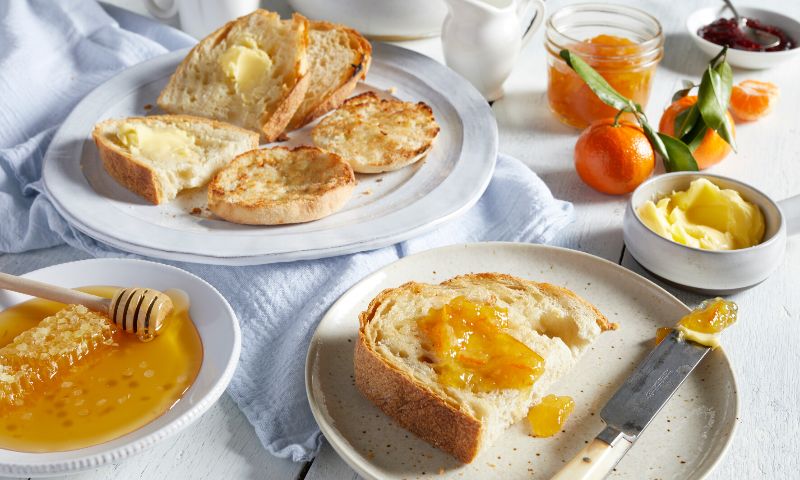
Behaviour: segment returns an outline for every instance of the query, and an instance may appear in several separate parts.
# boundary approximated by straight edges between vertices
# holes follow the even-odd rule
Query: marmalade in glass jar
[[[583,42],[568,46],[570,50],[577,54],[600,74],[614,88],[621,94],[644,107],[648,100],[653,77],[658,61],[653,59],[644,48],[627,38],[614,35],[601,34]],[[548,75],[548,97],[550,108],[563,123],[582,129],[597,119],[615,117],[617,110],[601,102],[585,83],[561,58],[551,54],[549,58]]]

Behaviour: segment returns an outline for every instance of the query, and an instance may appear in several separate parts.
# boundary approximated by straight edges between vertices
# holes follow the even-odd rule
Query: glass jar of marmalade
[[[584,128],[597,119],[613,117],[617,110],[602,103],[558,54],[563,49],[570,49],[595,69],[622,95],[644,106],[648,100],[653,77],[657,66],[663,55],[664,36],[660,23],[652,16],[640,10],[626,6],[590,3],[563,7],[551,15],[547,23],[545,37],[545,46],[548,52],[548,97],[550,108],[561,121],[578,128]]]

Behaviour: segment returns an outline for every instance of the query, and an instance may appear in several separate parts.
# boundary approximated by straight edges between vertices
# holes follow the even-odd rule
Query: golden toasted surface
[[[280,135],[301,103],[308,85],[307,71],[308,21],[298,13],[288,20],[281,20],[277,13],[257,10],[250,14],[230,22],[200,41],[190,52],[173,75],[158,99],[159,107],[170,113],[184,113],[208,117],[232,123],[261,133],[264,141],[272,141]]]
[[[423,102],[415,103],[392,100],[382,100],[373,92],[367,92],[344,101],[341,107],[323,119],[312,131],[313,142],[319,147],[337,154],[349,162],[355,171],[361,173],[375,173],[396,170],[419,160],[427,154],[440,130],[430,107]]]
[[[293,149],[277,147],[248,152],[238,157],[218,173],[208,186],[209,209],[222,218],[239,223],[254,224],[274,224],[295,223],[315,220],[331,214],[343,206],[349,198],[355,185],[355,178],[351,167],[335,154],[312,147],[300,147]]]
[[[370,400],[405,428],[464,462],[472,461],[482,447],[495,439],[514,423],[525,417],[528,408],[545,394],[552,383],[568,373],[579,357],[602,332],[614,328],[596,308],[572,292],[564,288],[497,273],[479,273],[459,276],[437,285],[412,282],[380,292],[360,316],[359,340],[356,347],[355,378],[357,388]],[[439,309],[457,297],[463,297],[473,303],[490,305],[507,310],[506,332],[545,359],[545,370],[532,387],[501,389],[486,392],[442,384],[425,348],[417,320],[435,308]],[[420,408],[409,409],[410,403]]]
[[[308,57],[310,66],[308,74],[310,78],[308,88],[301,104],[295,113],[287,129],[290,130],[298,128],[340,105],[354,89],[358,81],[366,77],[371,58],[371,46],[367,40],[356,31],[345,26],[321,21],[310,21]]]

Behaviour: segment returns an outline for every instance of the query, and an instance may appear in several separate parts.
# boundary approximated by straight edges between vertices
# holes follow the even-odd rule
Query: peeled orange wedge
[[[737,119],[747,121],[756,120],[768,114],[774,107],[777,102],[779,95],[779,87],[773,83],[754,80],[745,80],[737,85],[733,86],[730,101],[730,110]]]

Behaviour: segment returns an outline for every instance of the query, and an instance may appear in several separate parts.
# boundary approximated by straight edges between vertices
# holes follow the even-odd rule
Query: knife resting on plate
[[[606,425],[603,431],[557,473],[551,480],[600,480],[607,476],[630,448],[642,432],[679,387],[712,348],[684,340],[677,331],[673,331],[653,350],[622,385],[604,407],[600,414]]]

